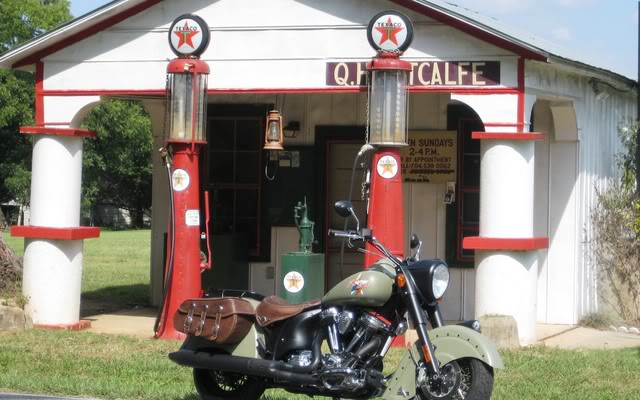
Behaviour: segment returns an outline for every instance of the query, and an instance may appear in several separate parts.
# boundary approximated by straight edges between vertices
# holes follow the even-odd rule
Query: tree
[[[85,142],[83,184],[84,209],[96,205],[109,205],[128,210],[134,214],[133,222],[136,227],[142,227],[144,214],[151,206],[152,164],[151,160],[152,148],[151,120],[140,102],[125,100],[113,100],[98,106],[88,114],[83,123],[84,128],[97,132],[97,138]]]
[[[621,177],[618,182],[612,182],[608,190],[597,193],[597,202],[591,217],[593,227],[592,248],[600,289],[600,298],[624,321],[635,324],[640,323],[640,198],[635,190],[635,148],[639,127],[638,123],[632,123],[619,129],[623,150],[618,156],[618,165]]]
[[[34,96],[34,78],[31,73],[23,71],[0,70],[0,202],[15,200],[24,204],[28,202],[31,160],[31,138],[19,134],[19,126],[33,124]],[[69,0],[0,0],[0,53],[3,53],[22,43],[32,39],[49,30],[71,19]]]

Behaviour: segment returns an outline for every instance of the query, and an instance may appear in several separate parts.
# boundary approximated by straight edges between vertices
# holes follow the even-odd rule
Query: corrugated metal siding
[[[623,93],[602,85],[601,88],[609,93],[609,98],[597,100],[590,82],[590,77],[560,70],[553,66],[532,62],[527,64],[526,73],[527,77],[526,84],[528,92],[552,101],[572,101],[576,111],[578,130],[578,176],[576,184],[577,196],[576,235],[579,239],[576,243],[576,296],[575,301],[576,321],[585,314],[598,308],[596,292],[598,283],[595,277],[595,266],[590,257],[590,242],[593,235],[593,229],[590,220],[591,212],[596,204],[596,193],[607,189],[612,179],[617,179],[619,175],[616,165],[616,156],[621,150],[621,144],[618,135],[618,126],[628,119],[635,117],[635,92]]]

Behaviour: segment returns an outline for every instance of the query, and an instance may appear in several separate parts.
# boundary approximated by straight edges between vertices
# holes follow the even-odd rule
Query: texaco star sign
[[[205,51],[209,43],[210,37],[209,27],[203,19],[195,15],[190,14],[186,14],[177,18],[172,24],[169,30],[169,42],[172,50],[178,57],[198,57]]]
[[[413,38],[413,27],[409,18],[400,12],[389,10],[380,13],[373,17],[368,26],[367,35],[370,45],[379,52],[402,53],[409,47]]]

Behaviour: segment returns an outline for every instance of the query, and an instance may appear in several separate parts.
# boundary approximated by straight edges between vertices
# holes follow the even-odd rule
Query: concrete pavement
[[[571,325],[537,324],[537,344],[550,347],[557,347],[566,349],[587,348],[593,348],[608,349],[630,347],[640,347],[640,335],[635,334],[607,331],[603,331]],[[92,322],[89,331],[97,333],[115,334],[149,338],[153,337],[153,328],[157,310],[150,308],[142,308],[86,317]]]

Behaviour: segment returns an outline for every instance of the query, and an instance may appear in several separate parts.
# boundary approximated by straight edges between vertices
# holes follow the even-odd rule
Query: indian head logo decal
[[[367,35],[370,45],[379,52],[396,53],[401,53],[405,51],[411,43],[413,36],[413,27],[409,18],[400,12],[389,10],[378,14],[372,18],[368,26]]]
[[[189,56],[196,57],[202,54],[206,49],[209,43],[210,37],[209,29],[205,21],[196,15],[186,14],[177,18],[172,24],[169,30],[169,41],[172,51],[178,56]]]
[[[361,279],[361,274],[359,274],[356,279],[352,280],[349,285],[351,290],[351,295],[354,296],[362,295],[364,294],[364,290],[369,287],[369,282],[370,281]]]

